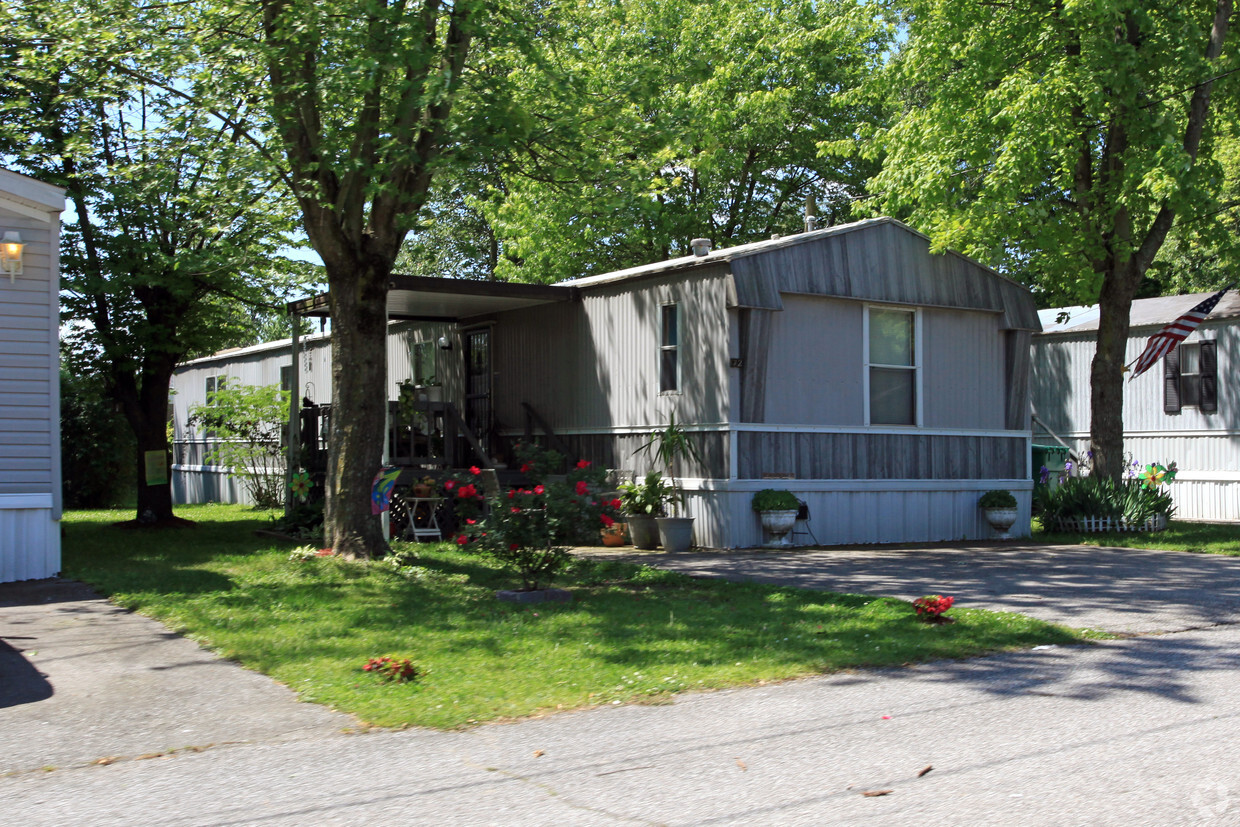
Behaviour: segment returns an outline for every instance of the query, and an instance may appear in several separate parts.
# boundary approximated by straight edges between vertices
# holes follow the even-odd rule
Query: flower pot
[[[692,545],[693,517],[660,517],[656,519],[660,541],[664,550],[670,552],[687,551]]]
[[[659,535],[655,517],[650,515],[627,515],[626,518],[629,529],[630,541],[637,548],[651,550],[659,547]]]
[[[778,511],[761,511],[760,515],[762,527],[770,539],[763,545],[767,548],[791,548],[792,544],[788,535],[793,530],[798,510],[780,510]]]
[[[624,545],[626,541],[625,536],[625,523],[621,522],[616,522],[612,526],[601,529],[601,540],[603,545],[607,547],[618,547]]]
[[[1018,513],[1017,508],[987,508],[982,511],[991,528],[997,533],[997,539],[1011,539],[1010,528],[1016,521]]]

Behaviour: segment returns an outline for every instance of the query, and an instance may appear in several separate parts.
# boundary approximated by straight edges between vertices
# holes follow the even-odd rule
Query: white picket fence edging
[[[1157,532],[1167,529],[1167,518],[1165,514],[1157,514],[1140,524],[1129,523],[1121,519],[1094,517],[1058,518],[1056,525],[1058,531],[1087,533],[1128,532]]]

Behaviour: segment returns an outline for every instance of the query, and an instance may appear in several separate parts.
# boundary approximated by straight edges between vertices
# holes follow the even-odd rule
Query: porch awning
[[[389,282],[387,307],[389,319],[397,320],[453,322],[468,318],[543,304],[577,300],[578,287],[464,280],[413,276],[392,276]],[[328,294],[320,295],[288,303],[290,314],[299,316],[330,317]]]

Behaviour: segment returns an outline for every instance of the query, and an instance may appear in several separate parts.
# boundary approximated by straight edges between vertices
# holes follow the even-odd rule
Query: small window
[[[675,303],[661,306],[660,381],[660,392],[677,392],[679,388],[679,360],[678,356],[679,340],[679,307]]]
[[[1181,344],[1164,356],[1164,412],[1177,413],[1184,407],[1195,407],[1205,414],[1217,411],[1217,342],[1213,340],[1203,340],[1198,342]]]
[[[869,423],[876,425],[917,425],[917,393],[918,378],[916,352],[916,313],[912,311],[883,308],[870,308],[868,315],[868,379]]]
[[[216,393],[223,390],[226,386],[227,377],[223,375],[211,376],[206,377],[205,394],[205,404],[210,405],[215,404],[214,398]]]
[[[292,385],[293,379],[293,370],[291,365],[280,367],[280,384],[281,390],[288,393],[292,393],[293,389]]]
[[[1180,345],[1180,361],[1181,405],[1186,406],[1198,406],[1200,402],[1200,380],[1201,376],[1200,361],[1200,345],[1195,343]]]
[[[419,342],[411,344],[411,360],[413,381],[416,386],[427,386],[439,384],[436,373],[435,353],[436,349],[434,342]]]

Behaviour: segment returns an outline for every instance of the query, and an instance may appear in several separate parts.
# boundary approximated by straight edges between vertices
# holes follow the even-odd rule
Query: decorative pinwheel
[[[307,471],[302,470],[294,473],[291,477],[289,484],[290,492],[304,503],[314,485]]]

